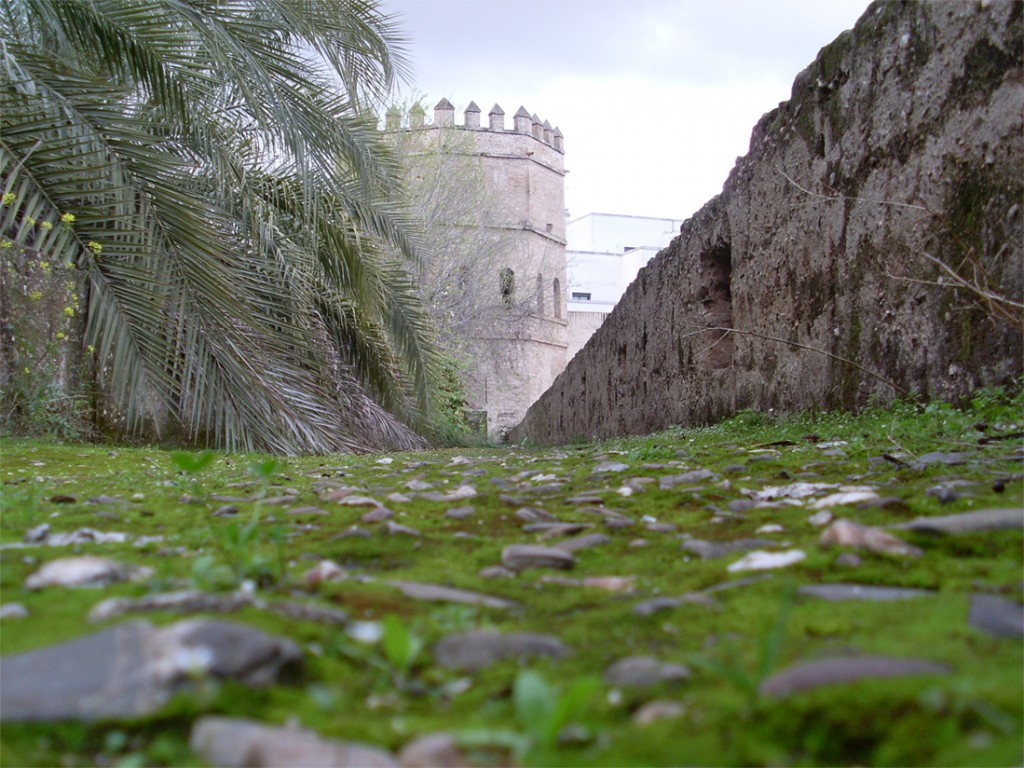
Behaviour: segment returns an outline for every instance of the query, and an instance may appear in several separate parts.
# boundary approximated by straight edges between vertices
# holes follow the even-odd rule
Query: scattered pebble
[[[865,526],[841,518],[832,523],[822,534],[819,541],[822,546],[833,546],[863,549],[882,554],[913,557],[920,557],[923,553],[920,549],[905,542],[879,528]]]
[[[204,716],[193,724],[189,744],[193,751],[209,764],[234,768],[303,768],[307,766],[330,766],[334,768],[397,768],[398,764],[390,753],[373,746],[325,739],[315,732],[295,726],[272,726],[245,719],[214,716]]]
[[[448,636],[434,646],[433,653],[435,661],[443,667],[471,672],[478,671],[507,658],[527,658],[538,657],[561,658],[569,653],[569,648],[556,638],[546,635],[525,633],[503,634],[491,631],[471,631]]]
[[[805,585],[798,589],[799,594],[832,601],[862,600],[878,602],[885,602],[905,600],[932,595],[936,594],[930,591],[917,589],[868,585],[837,583]]]
[[[767,678],[760,687],[762,695],[780,698],[802,691],[825,686],[853,682],[864,679],[875,679],[921,675],[945,675],[950,673],[950,669],[944,665],[918,659],[906,659],[877,656],[854,656],[828,659],[799,663],[783,670]]]
[[[571,569],[575,564],[575,560],[572,554],[565,549],[528,545],[512,545],[505,547],[501,555],[502,565],[516,572],[528,569],[539,568]]]
[[[373,523],[387,521],[394,517],[394,513],[390,510],[384,507],[377,507],[377,508],[360,516],[360,520],[365,523]]]
[[[833,516],[831,512],[827,510],[822,510],[808,517],[807,522],[814,526],[819,527],[829,524],[833,520]]]
[[[124,564],[105,558],[87,555],[60,559],[48,562],[28,577],[25,583],[26,588],[35,590],[53,586],[72,587],[100,587],[122,581],[139,580],[151,577],[154,572],[152,568]]]
[[[436,768],[440,766],[467,766],[471,764],[467,757],[460,750],[454,737],[450,734],[441,732],[423,735],[406,744],[399,753],[399,762],[403,768]]]
[[[6,603],[0,606],[0,619],[24,618],[28,616],[29,612],[24,605],[14,602],[16,603]]]
[[[686,708],[681,702],[669,700],[653,700],[642,705],[633,715],[633,723],[643,728],[661,720],[678,718],[685,714]]]
[[[954,515],[917,518],[907,523],[894,526],[896,528],[939,533],[960,534],[987,531],[1024,528],[1024,508],[1001,508],[976,511]]]
[[[1019,638],[1024,637],[1024,607],[1019,603],[990,595],[973,595],[970,602],[969,617],[970,626],[997,637]]]
[[[690,677],[690,671],[685,665],[666,663],[649,656],[634,656],[618,660],[604,671],[604,680],[607,684],[622,687],[649,687],[667,682],[676,682]]]
[[[786,567],[801,561],[807,556],[803,551],[794,549],[781,552],[771,552],[756,550],[749,553],[739,560],[728,566],[727,571],[732,572],[738,572],[752,570],[768,570]]]
[[[514,606],[515,602],[472,591],[431,584],[415,582],[394,580],[381,582],[398,589],[407,597],[418,600],[474,605],[498,609],[506,609]]]
[[[336,563],[330,560],[322,560],[314,567],[309,570],[304,574],[303,579],[307,585],[314,586],[322,582],[339,581],[344,580],[348,578],[348,572]]]

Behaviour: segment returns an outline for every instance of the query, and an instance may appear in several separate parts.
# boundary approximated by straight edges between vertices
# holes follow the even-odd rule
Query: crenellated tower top
[[[505,112],[496,102],[488,114],[488,122],[486,127],[481,124],[482,109],[472,100],[463,112],[463,123],[460,125],[455,122],[455,107],[447,98],[443,98],[434,106],[434,118],[432,123],[427,123],[425,109],[419,104],[412,105],[408,113],[408,130],[422,130],[441,127],[450,127],[487,133],[522,134],[530,136],[551,147],[560,153],[564,153],[564,137],[559,128],[553,127],[548,120],[542,121],[536,114],[532,114],[521,105],[514,115],[512,129],[507,129],[505,123]],[[390,107],[385,114],[385,128],[390,131],[400,130],[402,126],[401,111],[396,107]]]

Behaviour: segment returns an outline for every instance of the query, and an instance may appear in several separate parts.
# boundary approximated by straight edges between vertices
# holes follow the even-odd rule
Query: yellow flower
[[[46,261],[41,261],[39,264],[40,269],[45,273],[49,273],[51,266],[50,262]]]
[[[0,239],[0,248],[7,249],[11,248],[13,246],[13,242],[9,240],[5,239]]]
[[[90,344],[86,347],[87,353],[91,354],[95,352],[95,346]]]
[[[47,230],[52,229],[53,223],[49,221],[42,221],[39,225],[42,229]]]
[[[65,333],[63,332],[58,332],[56,335],[56,339],[61,340],[65,339]]]
[[[90,241],[87,245],[95,254],[99,254],[102,250],[102,245],[95,241]]]
[[[11,192],[6,192],[2,197],[2,205],[8,205],[13,203],[16,197],[15,193]]]
[[[31,374],[31,372],[30,368],[26,367],[24,369],[24,373],[27,374]]]
[[[64,308],[64,314],[69,317],[74,316],[75,312],[73,308],[69,306]]]
[[[70,213],[66,213],[61,216],[61,221],[67,224],[70,224],[74,222],[76,217]]]
[[[43,294],[40,290],[35,290],[28,295],[29,299],[33,301],[37,301],[41,299]]]

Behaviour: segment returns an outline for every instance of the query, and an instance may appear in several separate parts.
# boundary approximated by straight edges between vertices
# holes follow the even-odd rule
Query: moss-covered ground
[[[216,454],[207,466],[190,472],[187,460],[161,449],[3,440],[1,545],[21,543],[27,530],[47,522],[54,533],[89,528],[162,538],[140,546],[131,543],[5,548],[0,555],[2,603],[22,603],[29,615],[0,622],[0,650],[5,656],[61,642],[127,618],[92,625],[86,615],[99,600],[191,588],[228,592],[249,581],[259,594],[345,610],[349,627],[295,620],[250,607],[225,618],[292,638],[302,646],[307,664],[303,680],[256,690],[234,683],[201,682],[153,716],[121,722],[2,724],[0,762],[4,765],[199,765],[187,744],[191,724],[202,714],[221,713],[277,724],[292,720],[329,738],[370,743],[396,752],[417,735],[446,730],[463,738],[469,758],[479,764],[590,765],[1021,765],[1024,661],[1021,639],[994,637],[968,624],[970,596],[990,593],[1021,602],[1023,533],[1010,529],[946,537],[894,531],[924,551],[919,559],[858,551],[859,564],[846,565],[850,552],[822,547],[808,501],[765,507],[728,506],[750,491],[802,481],[876,488],[885,505],[836,507],[832,514],[877,527],[917,518],[1024,504],[1021,468],[1024,399],[990,390],[959,406],[935,403],[922,410],[903,404],[851,414],[809,414],[781,419],[744,413],[714,427],[560,447],[508,446],[387,455],[288,458]],[[556,696],[632,654],[690,666],[691,678],[651,689],[615,689],[603,682],[569,713],[560,740],[545,740],[512,695],[524,668],[538,671]],[[941,662],[952,674],[836,684],[777,700],[756,690],[766,676],[798,661],[849,654],[876,654]],[[521,507],[542,508],[560,521],[589,523],[611,541],[578,553],[570,572],[526,570],[514,578],[481,578],[511,543],[543,543],[514,514]],[[448,634],[474,628],[553,634],[574,650],[560,661],[506,661],[474,674],[444,669],[433,660],[430,648]],[[716,541],[762,536],[807,553],[803,561],[649,616],[635,614],[633,607],[656,596],[682,596],[751,577],[726,570],[740,555],[704,561],[680,548],[682,535]],[[95,554],[156,569],[153,578],[96,589],[25,589],[25,579],[46,561],[75,554]],[[831,602],[794,595],[800,584],[850,582],[935,590],[929,597],[899,602]],[[506,610],[417,601],[380,582],[387,578],[460,587],[516,602]],[[360,522],[367,509],[322,500],[329,481],[376,498],[419,536],[387,533],[386,524]],[[354,622],[382,622],[391,615],[424,646],[415,659],[352,636]],[[575,496],[591,494],[635,523],[610,529]],[[550,581],[550,577],[633,576],[632,591]],[[442,493],[469,484],[477,495],[461,501],[428,501],[407,486],[415,479]],[[344,567],[350,578],[309,586],[303,575],[324,558]],[[642,726],[634,714],[653,699],[677,703],[676,715]],[[662,490],[659,478],[704,468],[714,476]],[[914,463],[935,451],[963,455],[955,462]],[[143,617],[161,625],[181,619],[178,614],[156,613]],[[454,520],[446,510],[472,505],[473,515]],[[295,501],[271,506],[257,499],[289,494]],[[593,473],[602,462],[626,464],[628,469]],[[287,512],[301,506],[318,506],[329,514]],[[239,510],[236,516],[213,515],[228,503]],[[757,533],[766,523],[783,526],[778,533]],[[370,536],[344,535],[355,524]],[[649,529],[652,520],[676,530]],[[394,491],[413,500],[388,501]]]

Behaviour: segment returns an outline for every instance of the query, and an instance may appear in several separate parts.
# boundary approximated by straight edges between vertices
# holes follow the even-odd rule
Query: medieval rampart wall
[[[754,128],[748,155],[738,161],[720,194],[682,225],[680,235],[643,270],[607,320],[511,435],[546,442],[650,432],[673,424],[706,425],[744,408],[787,410],[859,406],[909,391],[920,397],[957,397],[981,385],[1007,382],[1022,375],[1021,325],[999,320],[997,309],[974,291],[954,286],[938,260],[968,280],[1020,303],[1024,294],[1024,2],[993,0],[989,2],[874,2],[855,27],[832,42],[794,82],[791,99],[763,117]]]

